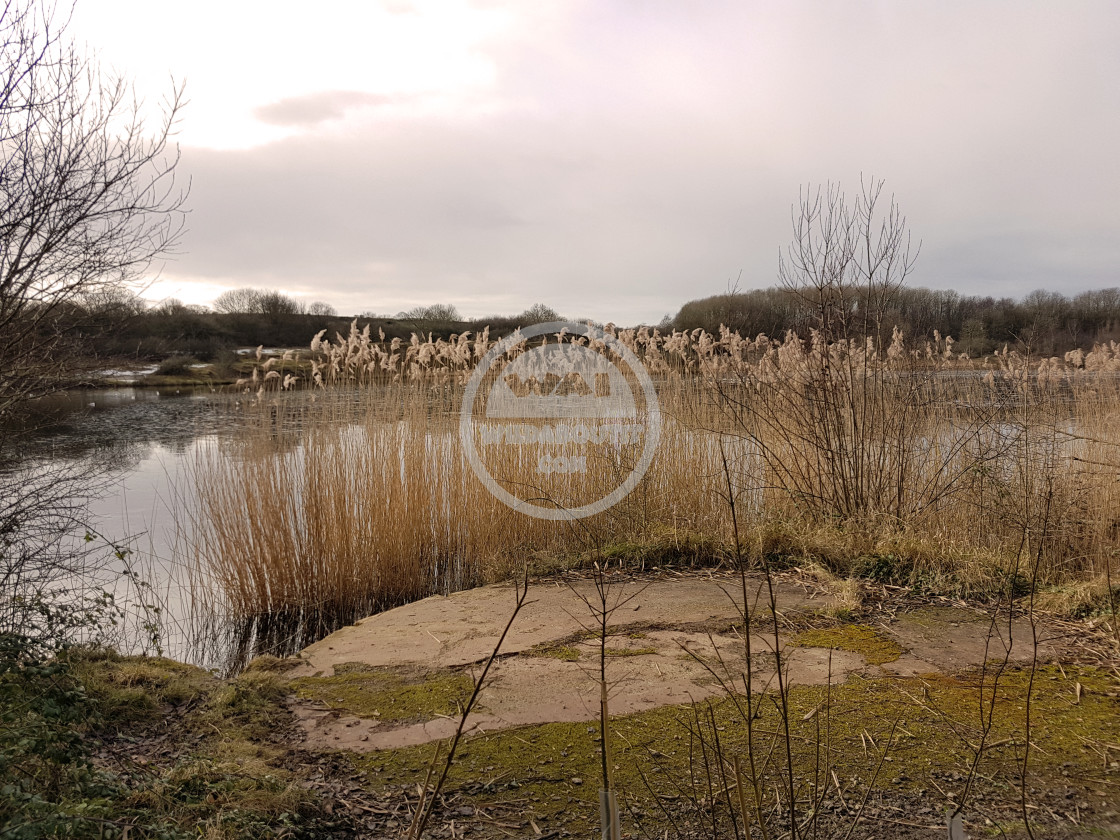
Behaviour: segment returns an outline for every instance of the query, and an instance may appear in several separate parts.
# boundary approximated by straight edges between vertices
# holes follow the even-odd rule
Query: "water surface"
[[[177,535],[183,507],[190,504],[189,464],[198,450],[235,431],[238,413],[231,411],[244,396],[216,393],[208,390],[118,387],[70,390],[30,403],[17,421],[22,437],[19,462],[5,465],[6,470],[28,469],[42,475],[48,471],[76,479],[87,501],[83,519],[95,539],[90,547],[108,560],[110,566],[89,583],[112,590],[120,600],[141,600],[160,606],[161,646],[169,655],[197,661],[211,657],[191,648],[198,634],[188,586],[193,570],[187,567],[190,559],[177,553]],[[135,629],[122,641],[125,647],[144,646]],[[145,584],[144,591],[138,591],[134,580],[121,575],[127,565]],[[77,544],[84,544],[84,528],[73,534]],[[112,556],[117,547],[127,550],[123,561]]]

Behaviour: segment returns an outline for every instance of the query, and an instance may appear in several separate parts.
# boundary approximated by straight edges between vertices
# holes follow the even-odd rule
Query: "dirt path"
[[[838,622],[834,616],[842,607],[828,587],[809,580],[782,579],[774,586],[780,630],[775,641],[764,582],[754,576],[747,581],[755,630],[751,640],[757,692],[774,678],[773,653],[776,644],[786,658],[791,685],[841,683],[853,674],[905,677],[954,673],[1005,656],[1011,664],[1029,662],[1034,654],[1029,626],[1023,620],[995,622],[977,610],[946,601],[900,612],[882,611],[858,624]],[[743,680],[742,589],[737,576],[706,575],[617,582],[608,591],[611,632],[606,644],[611,714],[618,715],[701,699],[720,692],[720,678]],[[592,609],[599,597],[591,580],[536,584],[511,630],[471,725],[475,731],[492,731],[521,725],[594,720],[599,712],[599,646]],[[331,677],[341,666],[428,672],[472,666],[487,659],[515,604],[514,587],[498,585],[430,598],[365,619],[307,648],[293,676]],[[368,715],[353,715],[336,705],[304,700],[292,703],[311,749],[342,749],[360,752],[419,744],[451,735],[458,721],[445,715],[389,723]],[[1058,656],[1067,642],[1057,628],[1043,627],[1037,654],[1041,662]]]

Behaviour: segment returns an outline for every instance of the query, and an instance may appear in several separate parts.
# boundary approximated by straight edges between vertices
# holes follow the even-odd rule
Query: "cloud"
[[[355,109],[388,104],[392,102],[394,98],[365,92],[336,90],[286,98],[254,109],[254,116],[263,123],[284,127],[310,127],[329,120],[340,120],[346,116],[347,112]]]
[[[308,130],[247,150],[184,149],[183,167],[193,180],[188,252],[164,272],[228,286],[270,286],[327,300],[344,312],[393,312],[436,302],[453,303],[467,316],[519,311],[541,301],[566,314],[620,322],[655,321],[687,300],[721,292],[738,277],[745,290],[775,283],[778,251],[791,239],[790,208],[804,183],[839,179],[852,195],[862,174],[884,178],[923,245],[912,283],[974,294],[1021,295],[1041,286],[1068,293],[1119,284],[1120,90],[1119,16],[1107,5],[1082,4],[1077,16],[1038,6],[1011,15],[1011,5],[866,5],[854,22],[848,7],[728,4],[693,6],[616,1],[566,5],[486,47],[498,75],[478,107],[399,109],[365,93],[334,91],[276,101],[262,117]]]

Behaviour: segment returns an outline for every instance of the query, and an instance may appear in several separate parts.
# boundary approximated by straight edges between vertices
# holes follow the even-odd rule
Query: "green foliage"
[[[0,723],[5,737],[0,748],[0,769],[7,784],[20,776],[49,778],[56,781],[61,777],[59,768],[70,765],[81,766],[84,757],[75,728],[91,715],[84,687],[74,680],[66,664],[56,659],[48,659],[39,654],[31,639],[13,634],[0,635]],[[46,771],[48,764],[58,766]]]
[[[125,564],[123,576],[138,604],[121,604],[111,591],[45,587],[7,594],[10,607],[0,630],[0,840],[32,840],[50,836],[176,840],[189,837],[316,837],[303,829],[317,813],[314,795],[288,780],[288,774],[270,763],[268,750],[245,739],[266,739],[280,723],[282,690],[272,673],[250,674],[215,691],[220,682],[205,671],[158,657],[122,656],[103,644],[124,618],[135,618],[150,648],[160,649],[162,611],[156,598],[128,564],[129,549],[111,544],[112,558]],[[186,753],[133,762],[134,744],[144,744],[148,734],[168,725],[186,728],[178,744],[191,743],[205,755]],[[131,747],[109,764],[96,758],[107,748],[112,755],[126,737]],[[19,547],[19,529],[12,529],[8,547]],[[74,644],[80,638],[101,640],[101,644]],[[99,538],[88,532],[87,544]]]
[[[289,773],[273,763],[281,752],[264,744],[280,723],[282,689],[272,675],[258,675],[224,684],[203,670],[161,658],[122,656],[107,648],[62,647],[54,653],[36,654],[43,646],[9,634],[0,638],[0,840],[31,840],[44,837],[150,838],[164,840],[203,836],[218,838],[316,838],[319,815],[316,797],[291,779]],[[156,734],[162,724],[174,736],[160,744],[175,745],[177,753],[162,760],[156,755],[137,764],[119,759],[99,768],[93,748],[127,737],[129,755],[142,748],[148,733]],[[179,712],[170,724],[161,720],[174,705],[197,708],[196,712]]]
[[[877,555],[865,555],[857,560],[854,571],[856,575],[876,582],[895,584],[909,580],[912,564],[893,554],[881,554]]]
[[[1078,618],[1086,618],[1106,616],[1115,618],[1120,600],[1120,586],[1113,586],[1111,590],[1106,589],[1073,608],[1070,612],[1071,617]]]
[[[90,836],[123,837],[124,824],[115,824],[112,800],[127,793],[113,777],[93,767],[86,732],[99,721],[98,711],[65,659],[46,655],[41,644],[26,636],[6,634],[0,637],[0,839],[9,840],[56,836]],[[155,829],[143,836],[172,838],[186,835]]]
[[[1005,583],[1011,598],[1019,598],[1030,594],[1033,588],[1031,579],[1020,569],[1007,570],[1005,577]]]

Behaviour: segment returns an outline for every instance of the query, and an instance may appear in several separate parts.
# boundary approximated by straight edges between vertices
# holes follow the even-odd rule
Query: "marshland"
[[[227,4],[12,0],[0,4],[0,840],[464,840],[702,840],[1120,839],[1120,239],[1116,212],[1120,17],[1107,1],[1054,4],[394,0]]]
[[[733,553],[727,472],[736,502],[741,548],[752,556],[787,551],[813,558],[844,579],[875,567],[883,582],[981,598],[998,592],[1011,567],[1033,557],[1042,596],[1071,612],[1099,610],[1106,603],[1120,507],[1114,464],[1120,414],[1120,358],[1115,343],[1040,359],[1012,349],[975,360],[954,352],[951,338],[908,343],[897,331],[885,348],[787,336],[782,339],[650,329],[611,331],[639,357],[656,382],[664,426],[656,457],[638,488],[619,505],[575,526],[518,515],[494,497],[472,472],[458,438],[459,411],[467,376],[492,343],[486,333],[383,341],[355,322],[348,334],[317,338],[310,349],[257,360],[241,383],[216,392],[85,391],[69,397],[70,408],[94,412],[39,443],[58,460],[108,448],[123,486],[93,506],[140,563],[160,561],[150,572],[179,605],[175,632],[190,633],[183,625],[221,616],[272,633],[256,652],[286,655],[321,634],[371,613],[433,594],[507,578],[528,561],[542,572],[580,566],[601,555],[635,566],[729,562]],[[618,470],[637,457],[622,448]]]
[[[129,391],[99,417],[96,404],[114,391],[76,394],[88,412],[65,434],[44,435],[25,467],[112,452],[133,460],[104,467],[136,488],[150,485],[147,543],[124,530],[85,535],[111,555],[90,580],[119,596],[94,626],[76,626],[76,641],[109,640],[67,650],[70,673],[84,685],[103,738],[136,727],[142,766],[128,771],[137,792],[104,812],[112,825],[174,824],[200,814],[216,837],[294,827],[310,836],[409,835],[424,820],[426,836],[574,833],[596,825],[595,779],[619,795],[625,833],[739,837],[759,830],[835,837],[893,824],[920,836],[960,814],[971,828],[1077,837],[1082,821],[1108,832],[1117,768],[1116,606],[1120,593],[1120,345],[1112,341],[1043,358],[1022,346],[971,358],[939,333],[911,340],[898,328],[848,339],[821,329],[749,338],[731,330],[603,329],[638,359],[655,385],[661,426],[656,455],[636,488],[617,505],[580,521],[529,518],[498,500],[469,465],[459,430],[465,390],[474,368],[495,343],[486,330],[391,339],[355,319],[345,332],[316,334],[303,350],[251,355],[241,380],[223,388],[155,397]],[[575,667],[626,709],[591,726],[549,722],[466,737],[453,763],[444,741],[370,752],[357,743],[338,752],[315,741],[300,715],[340,715],[345,726],[402,727],[501,708],[499,688],[487,695],[487,657],[465,667],[425,659],[408,666],[341,662],[310,672],[298,652],[334,630],[422,599],[509,581],[572,587],[587,609],[574,634],[491,658],[500,677],[527,655]],[[695,632],[693,623],[622,624],[617,593],[658,577],[716,575],[743,607],[738,619],[708,621],[711,653],[680,647],[711,675],[684,682],[706,699],[634,713],[623,701],[630,657],[671,674],[663,631]],[[641,444],[617,441],[590,476],[534,475],[538,452],[565,452],[564,444],[535,442],[504,451],[496,475],[560,506],[572,483],[601,496],[638,462]],[[910,676],[890,664],[918,654],[900,620],[932,624],[939,639],[985,636],[985,657]],[[798,671],[804,648],[830,650],[824,689]],[[819,591],[820,606],[767,601],[766,585]],[[197,750],[168,738],[164,716],[205,741]],[[605,346],[592,333],[546,335],[543,343]],[[1063,811],[1045,792],[1059,777],[1078,805]],[[514,741],[531,744],[542,765],[506,758]],[[496,644],[513,597],[499,615],[484,644]],[[446,636],[436,623],[396,632]],[[659,728],[687,749],[657,748]],[[723,646],[754,637],[744,659]],[[1054,633],[1085,648],[1053,648]],[[614,769],[605,769],[603,744],[612,742]],[[686,787],[667,781],[684,770],[693,779]],[[780,726],[743,725],[765,714]],[[190,666],[151,656],[169,652]]]
[[[736,296],[707,304],[720,321],[711,329],[558,322],[540,308],[503,330],[459,324],[394,336],[370,318],[316,331],[303,347],[239,352],[224,385],[204,363],[175,361],[185,380],[119,390],[19,395],[4,481],[5,616],[6,774],[11,781],[2,830],[183,837],[199,825],[206,836],[565,837],[600,828],[604,837],[852,837],[892,833],[1045,837],[1117,832],[1120,759],[1120,347],[1107,306],[1092,343],[1044,354],[1025,338],[977,354],[935,327],[924,332],[901,326],[910,266],[903,219],[873,183],[850,205],[836,188],[807,197],[775,291],[746,298],[786,306],[786,328],[751,334],[725,325]]]
[[[286,394],[282,377],[260,381],[239,406],[237,430],[193,456],[188,467],[197,495],[182,530],[201,573],[211,576],[229,611],[240,618],[304,614],[330,625],[426,596],[508,577],[528,559],[545,572],[607,556],[636,566],[727,561],[734,556],[729,491],[736,501],[741,549],[751,555],[791,552],[814,558],[844,579],[889,556],[884,582],[979,598],[998,593],[1014,567],[1033,563],[1041,593],[1072,610],[1096,610],[1106,603],[1118,528],[1115,453],[1120,440],[1120,357],[1114,344],[1062,358],[1033,359],[1014,350],[975,361],[952,352],[952,339],[908,343],[897,331],[885,348],[870,342],[825,343],[817,337],[745,338],[733,332],[618,330],[618,338],[638,356],[656,381],[663,428],[656,458],[638,488],[621,504],[575,526],[517,515],[489,493],[470,469],[458,438],[458,412],[467,375],[489,346],[487,335],[382,343],[355,325],[350,334],[315,342],[312,396]],[[637,459],[631,446],[616,453],[623,470]]]

